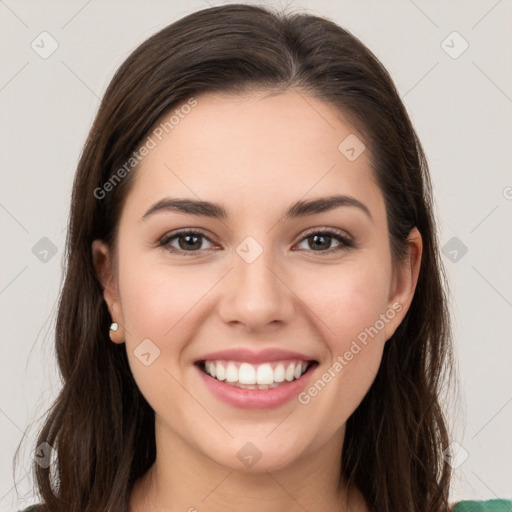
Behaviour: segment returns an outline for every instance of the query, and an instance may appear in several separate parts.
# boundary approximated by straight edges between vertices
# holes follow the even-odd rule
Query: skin
[[[346,421],[362,400],[373,381],[381,361],[383,348],[405,315],[417,284],[422,247],[420,234],[415,227],[409,235],[409,257],[397,271],[393,270],[383,195],[373,179],[369,149],[350,162],[337,148],[350,133],[364,138],[329,104],[291,89],[274,97],[262,92],[244,95],[208,94],[197,96],[198,104],[142,161],[120,217],[116,259],[102,241],[96,239],[91,250],[112,318],[121,328],[110,337],[116,344],[125,341],[130,367],[141,391],[155,412],[156,463],[136,484],[130,499],[133,511],[258,511],[368,510],[357,489],[336,491]],[[191,362],[207,352],[234,347],[287,349],[305,353],[320,362],[311,383],[322,376],[350,346],[360,333],[374,324],[395,302],[402,308],[307,405],[294,400],[269,410],[242,410],[219,401],[205,386]],[[224,220],[168,211],[140,220],[148,209],[164,197],[201,199],[223,204],[230,216]],[[347,206],[296,219],[282,220],[284,211],[295,201],[329,196],[335,193],[350,195],[367,205],[373,219],[356,207]],[[157,244],[163,236],[182,228],[201,228],[208,238],[199,238],[198,248],[180,256]],[[313,228],[338,228],[356,242],[356,247],[346,249],[335,237],[319,249],[303,234]],[[235,250],[248,235],[254,238],[264,251],[253,263],[247,263]],[[135,348],[147,337],[160,349],[160,355],[147,367],[134,354]],[[236,454],[247,442],[253,443],[263,456],[253,467],[245,467]],[[175,238],[170,245],[186,251],[186,240]],[[343,248],[327,254],[322,248]]]

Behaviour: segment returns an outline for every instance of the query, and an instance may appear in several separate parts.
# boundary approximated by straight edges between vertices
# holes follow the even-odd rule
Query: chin
[[[232,470],[250,473],[259,473],[280,470],[295,462],[302,455],[304,447],[296,447],[298,443],[288,438],[288,443],[285,444],[285,439],[281,436],[276,435],[275,439],[269,440],[273,434],[266,438],[267,434],[267,429],[254,434],[254,436],[246,435],[234,438],[229,443],[229,447],[224,443],[218,443],[219,450],[214,453],[211,452],[211,445],[206,453],[213,461]]]

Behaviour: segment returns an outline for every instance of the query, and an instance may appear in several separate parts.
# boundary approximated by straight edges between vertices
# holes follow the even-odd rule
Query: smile
[[[265,409],[269,410],[283,405],[297,398],[300,393],[304,390],[312,378],[313,371],[319,366],[317,361],[306,360],[283,360],[254,364],[243,361],[221,360],[207,360],[197,361],[194,365],[204,386],[214,397],[230,406],[241,409]]]
[[[242,389],[256,389],[263,390],[272,389],[281,386],[298,379],[306,372],[312,361],[292,360],[274,361],[261,364],[252,364],[248,362],[216,360],[203,361],[200,367],[204,372],[217,380]]]

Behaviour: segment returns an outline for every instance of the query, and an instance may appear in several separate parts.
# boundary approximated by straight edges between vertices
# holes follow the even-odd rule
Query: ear
[[[397,269],[394,269],[392,283],[390,290],[389,303],[388,308],[393,309],[396,313],[394,317],[386,325],[386,340],[391,337],[405,316],[413,299],[420,271],[423,244],[421,235],[418,229],[414,226],[411,230],[408,236],[408,244],[407,255]]]
[[[115,331],[110,330],[110,336],[113,342],[121,344],[124,340],[124,324],[116,276],[110,250],[106,244],[101,240],[94,240],[92,244],[92,253],[93,263],[98,277],[103,287],[103,296],[109,310],[113,322],[117,323],[119,328]]]

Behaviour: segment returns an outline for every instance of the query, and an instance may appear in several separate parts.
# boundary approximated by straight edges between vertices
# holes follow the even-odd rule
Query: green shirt
[[[494,500],[480,501],[460,501],[453,507],[452,512],[512,512],[512,501],[504,499],[492,499]]]

